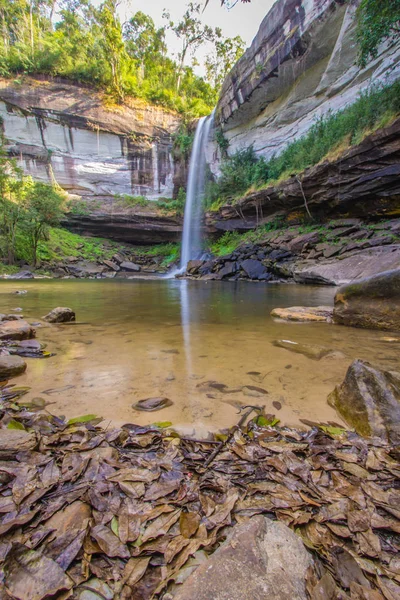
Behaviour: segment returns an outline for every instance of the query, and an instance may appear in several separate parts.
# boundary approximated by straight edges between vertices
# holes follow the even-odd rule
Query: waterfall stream
[[[186,202],[185,206],[183,230],[181,258],[180,268],[181,272],[185,271],[189,260],[199,258],[202,254],[201,231],[201,224],[203,208],[203,201],[205,186],[206,164],[206,148],[212,123],[213,123],[214,113],[210,115],[201,118],[197,125],[190,161]]]

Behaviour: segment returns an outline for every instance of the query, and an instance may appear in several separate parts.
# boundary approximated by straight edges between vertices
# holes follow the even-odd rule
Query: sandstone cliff
[[[50,182],[53,178],[68,192],[87,198],[95,198],[105,201],[119,194],[144,195],[151,199],[172,196],[174,174],[171,135],[179,125],[179,117],[159,107],[149,105],[140,101],[133,101],[127,106],[106,108],[102,95],[86,88],[63,82],[27,78],[22,80],[0,80],[0,115],[3,121],[3,129],[8,142],[8,151],[17,158],[26,173],[41,181]]]
[[[355,41],[355,12],[360,0],[278,0],[264,19],[252,44],[235,66],[225,81],[216,112],[217,123],[221,125],[225,137],[229,142],[229,153],[253,145],[257,153],[268,158],[282,150],[289,143],[304,134],[312,125],[318,117],[330,111],[336,111],[352,103],[361,91],[372,84],[389,83],[400,77],[400,43],[382,43],[378,56],[363,69],[356,66],[357,47]]]

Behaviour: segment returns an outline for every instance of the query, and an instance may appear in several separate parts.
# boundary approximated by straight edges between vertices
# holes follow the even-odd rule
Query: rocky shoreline
[[[359,219],[346,218],[333,220],[323,225],[297,226],[265,233],[260,242],[243,244],[230,254],[221,257],[189,262],[186,276],[207,280],[247,280],[274,282],[287,282],[329,285],[341,285],[352,280],[374,275],[380,272],[400,268],[400,218],[374,224],[364,222]]]

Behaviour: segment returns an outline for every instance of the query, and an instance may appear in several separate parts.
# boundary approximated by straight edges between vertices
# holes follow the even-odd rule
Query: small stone
[[[299,343],[289,340],[277,340],[273,342],[273,345],[290,351],[295,353],[302,354],[308,358],[315,360],[319,360],[332,354],[333,352],[331,349],[314,345],[305,344]]]
[[[287,321],[310,322],[332,322],[333,314],[333,307],[325,306],[319,306],[317,307],[301,307],[279,308],[273,309],[271,312],[271,316],[277,318]]]
[[[43,319],[48,322],[53,323],[62,323],[75,321],[76,317],[75,313],[72,309],[65,307],[57,307],[44,316]]]
[[[136,410],[145,411],[149,412],[161,410],[165,408],[173,405],[173,403],[170,399],[163,397],[156,397],[150,398],[140,400],[136,403],[131,406]]]
[[[258,279],[262,276],[269,273],[266,268],[259,260],[248,259],[241,262],[240,265],[241,268],[250,279]]]
[[[19,340],[30,339],[35,337],[35,330],[27,321],[20,319],[22,320],[10,321],[2,321],[0,324],[0,340]]]
[[[120,264],[120,267],[122,270],[134,272],[139,272],[141,269],[142,268],[138,265],[132,262],[128,261],[125,261]]]
[[[27,367],[26,363],[22,358],[18,356],[10,355],[6,356],[2,355],[0,358],[0,380],[3,381],[21,374],[25,371]]]

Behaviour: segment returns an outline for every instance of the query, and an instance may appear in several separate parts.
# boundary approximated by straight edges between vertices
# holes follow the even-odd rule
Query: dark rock
[[[292,241],[288,243],[288,247],[290,251],[295,254],[300,254],[306,246],[311,246],[317,244],[321,238],[321,234],[318,232],[312,232],[307,234],[296,236]]]
[[[240,267],[246,274],[250,279],[259,279],[259,277],[264,275],[268,273],[266,267],[258,260],[251,259],[247,259],[240,263]]]
[[[340,219],[336,219],[331,221],[327,224],[327,228],[335,229],[337,228],[352,227],[356,227],[360,225],[360,219],[354,218],[344,218]]]
[[[354,427],[358,434],[365,436],[377,436],[393,444],[400,444],[400,373],[382,371],[361,360],[355,360],[348,369],[344,382],[331,393],[328,399],[329,404],[334,407],[350,426]]]
[[[269,598],[276,600],[307,600],[306,587],[307,571],[313,564],[313,558],[303,544],[300,538],[281,522],[273,521],[260,515],[234,526],[226,540],[207,561],[200,565],[176,591],[172,596],[174,600],[262,600]]]
[[[131,406],[136,410],[145,411],[149,412],[161,410],[165,408],[173,405],[173,403],[170,399],[163,397],[157,397],[153,398],[142,399]]]
[[[339,324],[352,326],[385,330],[400,330],[400,269],[381,273],[377,275],[354,282],[340,288],[335,297],[334,321]]]
[[[237,269],[237,263],[235,262],[226,262],[223,268],[218,271],[218,275],[220,279],[231,276],[236,273]]]
[[[187,265],[186,269],[187,270],[185,271],[191,275],[195,275],[203,264],[203,260],[190,260]]]
[[[269,260],[280,261],[286,258],[292,257],[291,252],[285,250],[275,249],[269,255]]]
[[[105,271],[105,267],[89,261],[80,261],[74,264],[70,264],[65,267],[69,274],[73,275],[80,278],[89,277],[94,277],[99,274],[103,273]]]
[[[111,269],[111,270],[116,272],[120,270],[120,266],[115,262],[108,260],[103,260],[104,265],[105,265]]]
[[[138,265],[132,262],[128,261],[123,261],[120,265],[120,267],[122,270],[134,272],[139,272],[141,269],[142,268]]]
[[[8,276],[9,279],[30,279],[34,278],[34,276],[32,272],[25,270],[21,271],[18,271],[20,272]]]
[[[0,340],[20,340],[29,339],[35,337],[35,330],[27,321],[23,320],[16,321],[8,321],[0,323]]]
[[[3,381],[21,374],[25,371],[27,366],[24,360],[18,356],[6,355],[0,355],[0,380]]]
[[[75,313],[72,309],[65,307],[57,307],[44,316],[43,319],[48,322],[53,323],[62,323],[75,321],[76,316]]]
[[[215,263],[213,259],[205,261],[199,269],[199,274],[203,276],[206,275],[210,274],[212,271]]]

